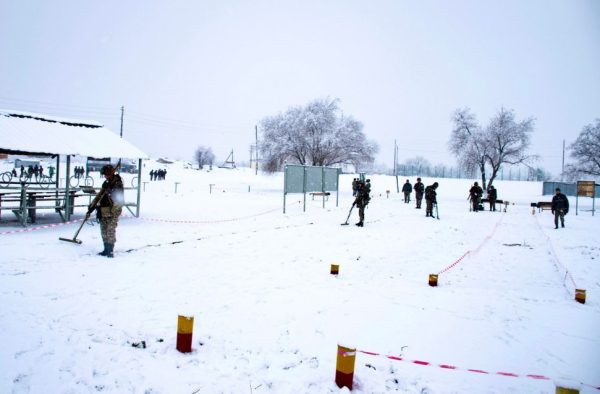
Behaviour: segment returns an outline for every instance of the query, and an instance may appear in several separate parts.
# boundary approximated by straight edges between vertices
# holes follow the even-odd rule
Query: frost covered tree
[[[570,157],[577,161],[566,166],[565,173],[572,179],[578,179],[582,176],[600,177],[600,119],[596,119],[594,124],[589,124],[585,126],[578,137],[569,147],[570,153]]]
[[[482,177],[482,187],[486,188],[486,157],[490,151],[489,142],[485,135],[485,133],[478,124],[475,116],[471,112],[469,108],[457,109],[452,116],[452,121],[454,125],[449,143],[449,149],[457,158],[459,166],[469,173],[479,170]]]
[[[279,170],[284,162],[290,162],[304,165],[325,166],[346,163],[352,164],[357,168],[363,164],[373,162],[378,149],[376,143],[367,140],[362,130],[363,125],[351,117],[343,115],[339,107],[339,99],[317,99],[302,107],[298,106],[290,108],[284,113],[265,118],[260,122],[262,133],[261,153],[263,157],[265,170],[273,172]]]
[[[532,117],[519,121],[517,121],[513,110],[508,110],[501,108],[495,117],[491,119],[486,131],[487,144],[488,148],[486,160],[491,169],[491,176],[489,182],[490,186],[503,165],[527,164],[537,157],[526,152],[530,146],[531,137],[534,127],[535,121]],[[483,187],[485,189],[485,182]]]
[[[532,155],[528,155],[527,151],[530,145],[530,139],[534,126],[534,118],[529,118],[517,122],[513,110],[500,109],[486,128],[482,128],[477,122],[475,117],[468,108],[456,110],[452,118],[454,126],[449,144],[450,151],[455,154],[461,167],[469,172],[478,169],[482,177],[482,187],[485,191],[493,182],[503,165],[526,164],[536,158]],[[491,175],[488,183],[486,179],[486,170],[488,166],[491,171]]]
[[[211,148],[203,146],[199,146],[196,150],[194,155],[194,159],[198,164],[199,169],[202,169],[206,165],[212,166],[214,162],[215,158]]]

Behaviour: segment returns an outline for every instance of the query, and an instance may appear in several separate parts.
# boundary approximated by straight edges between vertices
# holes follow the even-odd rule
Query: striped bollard
[[[579,394],[580,391],[577,389],[568,388],[562,387],[557,386],[556,389],[555,393],[558,394]]]
[[[581,384],[571,379],[562,378],[562,379],[554,381],[556,387],[555,394],[580,394]]]
[[[335,264],[331,264],[330,273],[332,275],[338,275],[339,273],[339,265]]]
[[[188,353],[192,351],[192,338],[194,317],[192,315],[191,317],[179,315],[178,318],[177,339],[176,344],[176,349],[183,353]]]
[[[350,348],[338,345],[336,365],[336,371],[335,382],[339,388],[346,387],[350,390],[352,390],[352,386],[355,362],[356,354],[356,348]]]
[[[438,275],[436,274],[431,274],[430,273],[428,282],[429,286],[436,287],[437,285],[438,279]]]
[[[576,289],[575,292],[575,300],[580,303],[585,304],[586,298],[586,290],[582,289]]]

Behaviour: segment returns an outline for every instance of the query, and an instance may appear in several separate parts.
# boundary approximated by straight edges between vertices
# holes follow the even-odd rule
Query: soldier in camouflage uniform
[[[414,208],[421,209],[421,205],[425,188],[423,182],[422,184],[421,179],[422,178],[418,177],[416,182],[413,187],[413,189],[415,192],[416,207]]]
[[[357,183],[357,194],[354,203],[358,208],[359,212],[359,222],[355,225],[363,228],[364,224],[364,211],[370,200],[370,194],[369,196],[371,185],[368,179],[366,183],[360,180]]]
[[[432,217],[433,219],[433,205],[438,203],[437,202],[437,194],[436,190],[438,187],[438,182],[434,182],[433,184],[426,187],[425,190],[426,212],[426,217]]]
[[[104,245],[104,250],[97,254],[111,258],[114,257],[114,245],[116,241],[116,228],[118,224],[118,219],[122,212],[122,207],[124,203],[124,191],[122,179],[119,174],[116,174],[114,166],[106,165],[102,168],[101,172],[106,178],[101,190],[90,205],[88,212],[93,209],[97,204],[97,216],[99,220],[101,229],[101,234]]]
[[[474,185],[470,188],[469,192],[469,196],[472,206],[472,211],[474,212],[478,212],[480,204],[481,204],[481,198],[483,194],[483,190],[478,184],[478,182],[474,182]]]

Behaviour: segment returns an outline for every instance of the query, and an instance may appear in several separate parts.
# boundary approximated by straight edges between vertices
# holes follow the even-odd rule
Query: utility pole
[[[398,194],[400,190],[399,188],[398,175],[397,171],[398,163],[397,165],[398,159],[398,151],[397,142],[395,139],[394,144],[395,148],[394,149],[394,173],[396,180],[397,192]]]
[[[563,138],[563,144],[562,161],[561,179],[561,182],[563,182],[564,172],[565,153],[565,141]]]
[[[255,152],[256,156],[255,165],[255,175],[259,174],[258,173],[258,134],[257,125],[255,125]]]
[[[123,127],[124,111],[124,106],[121,106],[121,119],[120,132],[120,136],[122,139],[123,131]]]

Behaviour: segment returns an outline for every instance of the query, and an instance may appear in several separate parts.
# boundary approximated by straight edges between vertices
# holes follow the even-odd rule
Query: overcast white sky
[[[118,134],[121,104],[125,106],[124,137],[155,157],[191,158],[197,145],[211,146],[220,161],[233,149],[237,160],[248,160],[250,144],[254,143],[254,127],[261,119],[320,97],[339,97],[344,113],[364,122],[366,135],[380,144],[379,162],[392,166],[394,139],[399,141],[400,162],[420,154],[433,163],[455,163],[446,149],[451,130],[450,115],[456,108],[469,106],[484,125],[501,106],[515,110],[518,119],[537,118],[532,151],[542,156],[541,166],[555,174],[560,172],[563,138],[570,144],[585,125],[600,117],[600,0],[399,1],[310,0],[296,1],[116,1],[0,1],[0,108],[23,110],[101,121]]]

